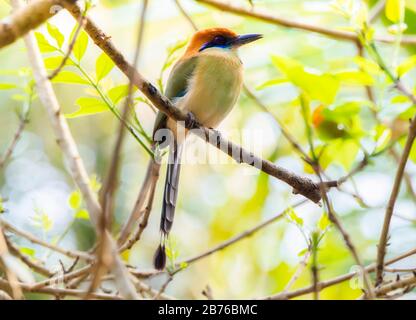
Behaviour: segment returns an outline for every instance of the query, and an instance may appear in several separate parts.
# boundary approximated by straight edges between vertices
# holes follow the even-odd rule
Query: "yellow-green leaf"
[[[0,90],[7,90],[11,89],[16,88],[16,85],[15,84],[7,83],[0,83]]]
[[[64,37],[57,27],[49,23],[47,23],[47,28],[48,32],[54,39],[59,47],[60,49],[62,46],[64,41]]]
[[[83,84],[89,84],[89,82],[77,73],[70,71],[61,71],[52,81],[56,83],[64,83]]]
[[[78,61],[82,61],[81,60],[85,54],[88,44],[88,36],[85,31],[81,31],[78,35],[78,36],[75,42],[72,52],[74,56]],[[73,30],[71,35],[71,39],[73,38],[77,25],[76,25]]]
[[[74,191],[70,194],[69,199],[68,201],[71,208],[75,210],[79,209],[81,205],[82,199],[82,197],[80,191],[76,190],[77,191]]]
[[[364,85],[368,86],[374,84],[374,79],[368,74],[364,72],[360,71],[353,70],[349,70],[347,71],[343,71],[335,73],[334,75],[342,84],[349,85],[357,85],[361,86]]]
[[[295,223],[300,226],[303,226],[303,219],[299,217],[296,213],[293,208],[291,208],[287,210],[286,213],[290,220],[291,220]]]
[[[404,20],[405,2],[404,0],[387,0],[385,6],[385,14],[386,16],[391,22],[396,23]]]
[[[364,72],[371,74],[379,74],[381,71],[380,66],[379,68],[378,64],[373,61],[360,56],[356,56],[353,60],[355,64],[361,68]]]
[[[22,253],[29,256],[34,257],[35,255],[35,250],[33,248],[25,247],[21,247],[20,246],[19,251]]]
[[[288,82],[288,79],[286,78],[278,78],[276,79],[272,79],[265,82],[256,87],[257,91],[258,90],[264,89],[268,87],[277,85],[283,83]]]
[[[397,74],[401,77],[412,69],[416,67],[416,55],[412,55],[414,56],[409,57],[402,62],[397,68]]]
[[[53,70],[58,68],[61,64],[63,60],[63,57],[59,56],[54,56],[52,57],[48,57],[44,59],[44,62],[46,69]],[[65,65],[73,65],[73,64],[70,59],[67,59],[65,63]]]
[[[69,114],[66,115],[67,118],[72,118],[104,112],[109,110],[106,104],[100,99],[93,97],[80,97],[76,102],[76,104],[80,107],[76,112]]]
[[[96,62],[96,78],[97,82],[98,82],[106,76],[107,76],[109,72],[113,69],[114,65],[114,62],[104,53],[102,53],[98,58]]]
[[[42,53],[54,52],[57,51],[57,48],[49,43],[49,42],[43,34],[38,32],[35,32],[35,35],[37,42],[39,48]]]
[[[334,101],[340,86],[339,80],[334,77],[333,75],[325,73],[315,73],[306,70],[302,64],[295,60],[290,58],[278,56],[272,56],[272,62],[290,81],[307,95],[311,100],[318,100],[326,104],[330,104]]]
[[[120,254],[120,255],[123,261],[128,262],[130,257],[131,250],[129,249],[125,250]]]
[[[110,99],[115,105],[122,99],[127,96],[128,92],[128,89],[129,85],[119,85],[115,87],[114,87],[109,90],[108,90],[107,94]],[[137,90],[136,89],[134,86],[133,91]]]
[[[75,215],[75,218],[79,219],[88,220],[90,219],[88,211],[84,209],[81,209],[80,211],[79,209]]]

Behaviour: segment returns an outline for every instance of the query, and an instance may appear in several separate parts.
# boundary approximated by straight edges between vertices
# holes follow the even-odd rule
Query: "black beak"
[[[245,35],[240,35],[233,39],[232,42],[232,46],[238,47],[255,41],[260,39],[263,38],[263,35],[259,34],[247,34]]]

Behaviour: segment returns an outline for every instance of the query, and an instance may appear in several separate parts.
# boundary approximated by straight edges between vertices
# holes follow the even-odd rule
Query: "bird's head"
[[[211,28],[198,31],[193,35],[187,48],[186,55],[193,55],[210,48],[219,48],[223,49],[234,50],[245,44],[255,41],[263,37],[259,34],[253,34],[239,35],[232,31],[228,29],[224,28]]]

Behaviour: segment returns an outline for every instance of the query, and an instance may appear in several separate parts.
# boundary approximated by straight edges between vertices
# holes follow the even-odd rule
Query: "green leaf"
[[[352,71],[343,71],[335,73],[334,72],[334,76],[343,84],[348,85],[357,85],[362,86],[362,85],[366,86],[373,85],[374,83],[374,79],[368,74],[362,71],[350,70]]]
[[[39,48],[42,53],[46,53],[53,52],[57,51],[57,48],[49,43],[49,42],[43,34],[39,32],[35,32],[35,35],[37,42]]]
[[[96,62],[96,78],[97,82],[98,82],[106,76],[107,76],[114,66],[114,62],[111,60],[109,56],[104,53],[102,53],[98,58]]]
[[[47,23],[47,29],[50,36],[54,38],[59,48],[61,48],[63,44],[64,40],[64,37],[57,27],[49,23]]]
[[[89,84],[89,82],[77,73],[70,71],[61,71],[52,81],[56,83],[64,83],[83,84]]]
[[[302,250],[298,253],[298,257],[301,257],[305,255],[309,250],[310,249],[306,248]]]
[[[354,56],[353,62],[363,70],[361,71],[363,71],[369,74],[373,74],[376,75],[380,73],[381,71],[380,66],[379,68],[378,64],[373,61],[360,56],[356,56],[355,58]]]
[[[78,36],[75,42],[72,52],[75,58],[79,61],[81,61],[81,60],[85,54],[88,44],[88,36],[85,31],[82,30],[78,35]],[[73,30],[70,38],[72,39],[77,28],[77,24]]]
[[[35,250],[33,248],[25,247],[21,247],[20,246],[19,251],[22,253],[29,256],[34,257],[35,255]]]
[[[0,83],[0,90],[7,90],[12,89],[18,87],[14,84],[8,83]]]
[[[107,105],[100,99],[92,97],[80,97],[76,102],[76,104],[80,107],[76,112],[69,114],[66,115],[67,118],[75,118],[81,116],[89,115],[104,112],[109,110]]]
[[[295,223],[300,226],[303,226],[304,222],[302,218],[299,217],[296,213],[293,208],[290,208],[286,211],[287,217],[288,215],[289,219]]]
[[[412,69],[416,67],[416,55],[414,55],[404,60],[397,68],[397,73],[399,77],[401,77]]]
[[[330,220],[327,214],[324,212],[320,218],[320,220],[318,222],[318,228],[323,231],[330,225]]]
[[[288,82],[288,79],[286,78],[279,78],[275,79],[272,79],[265,82],[256,87],[257,90],[261,90],[271,86],[274,86],[279,84]]]
[[[404,20],[405,2],[404,0],[387,0],[385,6],[385,14],[386,16],[391,22],[396,23]]]
[[[36,209],[35,215],[32,218],[33,224],[44,231],[45,232],[47,232],[51,230],[53,226],[53,221],[51,220],[46,212]]]
[[[321,154],[319,162],[324,170],[331,164],[336,163],[340,165],[347,171],[350,169],[356,158],[359,150],[358,144],[352,139],[344,139],[340,138],[334,140],[329,143],[321,153],[322,148],[317,148],[316,153]]]
[[[76,210],[80,208],[82,200],[82,198],[81,194],[79,190],[75,190],[77,191],[74,191],[70,194],[68,202],[69,202],[69,206],[73,209]]]
[[[75,218],[85,220],[90,220],[89,214],[87,210],[83,209],[80,210],[79,209],[75,215]]]
[[[327,104],[331,104],[334,100],[337,94],[340,85],[339,80],[334,77],[333,75],[325,73],[314,73],[305,70],[304,66],[297,61],[290,58],[276,56],[272,56],[272,62],[291,82],[305,93],[309,98],[313,100],[315,99]]]
[[[52,70],[57,69],[60,65],[63,59],[63,57],[59,56],[54,56],[52,57],[48,57],[44,59],[44,62],[46,69]],[[71,61],[70,59],[67,59],[65,63],[65,65],[74,65]]]

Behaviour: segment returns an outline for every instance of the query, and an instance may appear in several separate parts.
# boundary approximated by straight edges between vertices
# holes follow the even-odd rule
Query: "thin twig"
[[[280,293],[273,295],[261,298],[259,299],[274,300],[289,299],[301,296],[313,292],[314,288],[312,285],[307,287],[303,288],[286,293]],[[349,280],[355,276],[357,276],[357,272],[352,272],[339,276],[329,280],[318,282],[318,288],[320,291],[326,288],[343,282]],[[386,265],[389,265],[404,259],[408,257],[416,254],[416,248],[404,253],[396,257],[385,262]],[[376,264],[372,264],[364,268],[368,272],[374,272],[376,269]]]
[[[182,263],[190,264],[204,258],[233,244],[254,234],[265,227],[276,221],[284,216],[286,212],[289,208],[280,213],[249,229],[239,234],[216,246],[204,252],[190,258],[186,259],[182,262],[177,264],[178,268]],[[307,201],[303,200],[292,205],[290,208],[294,208],[298,207],[302,205]]]
[[[195,32],[196,31],[198,30],[198,28],[196,24],[192,18],[190,16],[185,10],[180,2],[180,0],[174,0],[175,3],[177,7],[180,12],[189,23]]]
[[[252,8],[248,9],[240,6],[236,6],[231,4],[216,0],[194,0],[197,2],[205,4],[225,12],[233,13],[237,15],[252,18],[272,24],[317,33],[339,40],[343,40],[355,42],[359,40],[356,34],[352,32],[343,31],[332,28],[327,28],[294,20],[289,18],[280,17],[275,14],[271,14],[267,12]],[[374,39],[380,42],[392,43],[396,42],[396,37],[385,35],[383,36],[375,36]],[[407,36],[403,38],[401,43],[405,45],[411,45],[416,44],[416,36]]]

